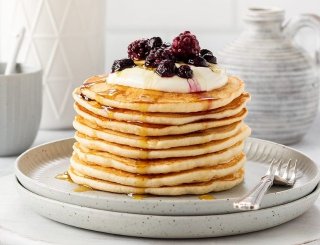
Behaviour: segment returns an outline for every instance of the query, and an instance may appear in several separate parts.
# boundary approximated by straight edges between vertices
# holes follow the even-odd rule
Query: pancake
[[[219,67],[209,50],[199,50],[201,54],[195,58],[194,54],[199,52],[193,44],[198,40],[189,32],[182,32],[177,38],[185,37],[193,39],[194,43],[189,45],[178,42],[167,53],[168,48],[161,45],[159,37],[143,40],[136,40],[129,45],[128,59],[115,60],[112,66],[110,75],[99,75],[88,78],[81,87],[76,88],[72,94],[75,101],[74,106],[76,113],[73,123],[76,133],[68,174],[75,183],[98,190],[116,193],[165,195],[170,196],[207,193],[227,190],[241,183],[244,178],[244,165],[246,157],[243,151],[245,139],[251,134],[251,129],[243,122],[247,114],[246,104],[250,99],[250,94],[245,91],[244,82],[239,78],[227,75],[225,69]],[[208,55],[209,61],[201,59],[202,55]],[[180,54],[180,48],[187,49]],[[145,48],[152,45],[152,49]]]
[[[203,144],[215,140],[219,140],[223,139],[228,138],[234,135],[239,131],[242,126],[242,121],[241,121],[225,126],[213,128],[210,129],[189,134],[167,136],[149,137],[140,136],[129,134],[122,133],[97,126],[95,123],[92,123],[79,116],[76,116],[73,125],[76,130],[81,133],[88,136],[115,143],[119,144],[124,145],[146,149],[167,149],[175,147],[195,145],[199,144]]]
[[[204,144],[172,148],[168,149],[152,150],[148,150],[114,143],[87,136],[76,131],[75,139],[81,144],[90,149],[101,151],[105,151],[116,155],[130,158],[145,159],[165,158],[178,157],[184,157],[201,155],[219,151],[227,148],[235,144],[240,141],[242,141],[250,135],[251,131],[247,125],[243,125],[237,134],[231,137],[225,139],[213,141]]]
[[[128,172],[142,174],[154,174],[176,172],[201,167],[208,167],[217,165],[225,162],[229,162],[235,155],[239,155],[242,151],[244,146],[244,142],[239,142],[232,146],[224,150],[199,156],[179,158],[154,159],[150,160],[143,160],[127,158],[114,155],[107,152],[91,150],[81,145],[80,143],[76,142],[73,147],[74,153],[76,153],[79,159],[86,162],[90,162],[96,165],[105,167],[116,168]]]
[[[75,153],[71,158],[71,167],[81,174],[99,179],[108,181],[124,185],[147,188],[148,187],[175,186],[180,184],[202,182],[229,175],[237,171],[243,167],[245,160],[245,155],[242,153],[236,156],[229,162],[209,167],[200,167],[184,171],[164,174],[136,174],[127,172],[113,168],[109,168],[96,165],[89,162],[85,162],[79,159]]]
[[[235,77],[229,77],[227,84],[223,87],[206,92],[190,93],[173,93],[141,89],[110,84],[107,83],[104,78],[99,77],[95,79],[94,77],[80,88],[82,94],[88,99],[96,101],[102,105],[117,108],[133,110],[144,112],[158,112],[181,113],[186,113],[202,111],[206,111],[225,106],[241,95],[244,91],[244,83],[239,79]]]
[[[92,113],[106,118],[115,120],[120,121],[133,121],[146,123],[151,124],[178,125],[185,124],[201,120],[210,119],[220,119],[230,117],[240,113],[245,106],[250,97],[248,93],[244,93],[235,99],[230,103],[222,107],[215,109],[201,112],[185,113],[158,113],[146,112],[142,113],[138,111],[107,107],[101,105],[95,101],[89,101],[82,97],[81,94],[80,89],[76,89],[73,93],[73,97],[76,102],[78,107],[81,107],[86,109]]]
[[[199,195],[214,192],[222,191],[230,189],[239,184],[243,181],[244,175],[244,170],[242,169],[232,174],[225,176],[221,178],[215,179],[205,182],[184,184],[173,186],[156,187],[148,188],[142,188],[123,185],[91,177],[86,176],[78,172],[71,167],[70,166],[68,173],[73,181],[76,183],[88,186],[93,188],[93,189],[117,193],[123,193],[130,194],[128,193],[141,194],[163,195],[170,196],[174,196],[190,194]]]
[[[94,114],[86,109],[76,104],[75,103],[74,108],[78,115],[79,115],[88,121],[94,123],[103,128],[124,133],[137,135],[142,136],[166,136],[171,135],[186,134],[202,130],[229,125],[242,120],[246,117],[247,111],[245,108],[239,113],[233,116],[227,118],[217,119],[209,119],[205,120],[182,125],[165,125],[149,124],[137,122],[129,122],[113,120]]]

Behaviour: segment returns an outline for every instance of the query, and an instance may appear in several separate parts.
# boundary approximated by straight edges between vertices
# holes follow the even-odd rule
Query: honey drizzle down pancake
[[[163,136],[156,137],[152,136],[146,137],[127,134],[115,131],[100,127],[95,124],[90,122],[79,116],[76,116],[73,125],[76,130],[81,133],[91,137],[100,139],[115,143],[120,144],[146,149],[166,149],[176,147],[193,145],[206,143],[215,140],[219,140],[223,139],[228,138],[234,135],[239,131],[243,124],[241,121],[225,126],[213,128],[188,134],[181,135]]]
[[[125,185],[139,187],[150,187],[173,186],[185,183],[193,183],[207,181],[229,175],[237,171],[242,168],[245,161],[245,155],[242,153],[233,158],[231,161],[210,167],[200,167],[183,171],[173,173],[161,174],[135,174],[112,168],[102,167],[89,162],[81,161],[75,153],[71,159],[71,167],[80,173],[86,176],[90,176],[95,178]]]
[[[154,124],[176,125],[180,125],[197,121],[207,119],[219,119],[228,117],[233,116],[239,113],[244,108],[247,101],[251,99],[248,93],[244,93],[240,96],[235,99],[229,104],[222,107],[207,111],[196,112],[190,113],[156,113],[148,112],[142,113],[138,111],[114,108],[107,106],[103,106],[97,102],[93,100],[89,99],[82,94],[78,88],[73,92],[73,96],[76,102],[76,106],[83,110],[88,112],[94,114],[111,119],[115,119],[119,121],[125,121],[140,122]]]
[[[225,118],[219,119],[208,119],[182,125],[164,125],[150,124],[138,122],[119,121],[105,118],[99,115],[95,115],[87,110],[79,107],[75,103],[74,108],[78,115],[93,123],[94,123],[101,127],[116,131],[125,133],[138,135],[143,136],[161,136],[172,135],[185,134],[206,129],[224,126],[243,120],[247,116],[247,111],[244,107],[241,112],[233,116]]]
[[[196,93],[182,94],[140,89],[109,84],[101,80],[89,87],[80,87],[81,93],[90,99],[96,101],[102,105],[107,106],[124,109],[134,110],[142,112],[167,112],[172,113],[177,112],[182,113],[186,113],[211,110],[227,105],[244,92],[244,83],[239,79],[235,77],[230,77],[226,85],[220,88],[211,91],[205,92],[205,96],[202,92]]]
[[[242,141],[232,146],[227,149],[203,155],[190,157],[178,158],[154,159],[150,160],[132,159],[111,154],[107,152],[92,150],[85,147],[77,142],[74,144],[73,148],[80,160],[87,162],[91,162],[97,165],[105,167],[117,168],[117,169],[132,173],[145,174],[156,174],[182,171],[199,167],[205,167],[214,166],[225,162],[229,162],[235,155],[239,155],[242,151],[244,145]]]
[[[223,177],[218,179],[211,180],[206,182],[184,184],[176,186],[153,187],[151,188],[143,188],[121,185],[119,184],[82,175],[70,167],[68,171],[73,181],[80,184],[84,184],[89,186],[94,189],[111,192],[118,193],[127,193],[142,194],[161,195],[174,196],[190,194],[199,195],[206,194],[206,193],[222,191],[229,189],[239,184],[243,181],[244,175],[243,169],[239,170],[239,171],[228,176]]]
[[[199,145],[194,145],[182,147],[177,147],[168,149],[154,150],[149,150],[122,145],[117,144],[84,135],[76,131],[75,139],[81,144],[90,149],[109,152],[109,153],[129,158],[144,159],[168,158],[175,157],[181,157],[196,156],[210,153],[222,150],[232,146],[236,143],[243,140],[249,136],[251,132],[249,126],[243,125],[239,132],[235,135],[231,137],[221,140],[211,141],[211,142]]]

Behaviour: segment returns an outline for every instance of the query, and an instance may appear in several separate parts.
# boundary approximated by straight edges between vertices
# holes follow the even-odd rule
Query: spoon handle
[[[14,43],[13,50],[6,67],[5,72],[4,74],[7,75],[11,74],[15,71],[16,63],[16,62],[20,49],[24,36],[25,32],[25,28],[23,26],[20,31],[16,34]]]

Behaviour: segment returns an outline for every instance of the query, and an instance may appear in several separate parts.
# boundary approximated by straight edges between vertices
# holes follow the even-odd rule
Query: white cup
[[[39,127],[41,117],[42,99],[42,70],[36,68],[18,64],[16,68],[16,73],[9,75],[3,75],[6,65],[5,63],[0,63],[0,156],[7,156],[20,154],[31,146],[37,134]]]

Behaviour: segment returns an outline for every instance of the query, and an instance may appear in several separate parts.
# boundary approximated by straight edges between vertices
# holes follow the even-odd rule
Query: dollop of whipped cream
[[[125,69],[121,71],[110,73],[105,81],[110,84],[114,84],[142,89],[156,90],[165,92],[186,93],[194,92],[209,91],[219,88],[223,86],[227,83],[228,78],[225,70],[216,65],[211,65],[208,67],[197,67],[189,65],[193,71],[193,77],[189,79],[182,78],[176,75],[172,77],[162,77],[156,74],[154,70],[144,68],[140,66],[136,66],[132,68]],[[178,68],[180,64],[176,64]]]

